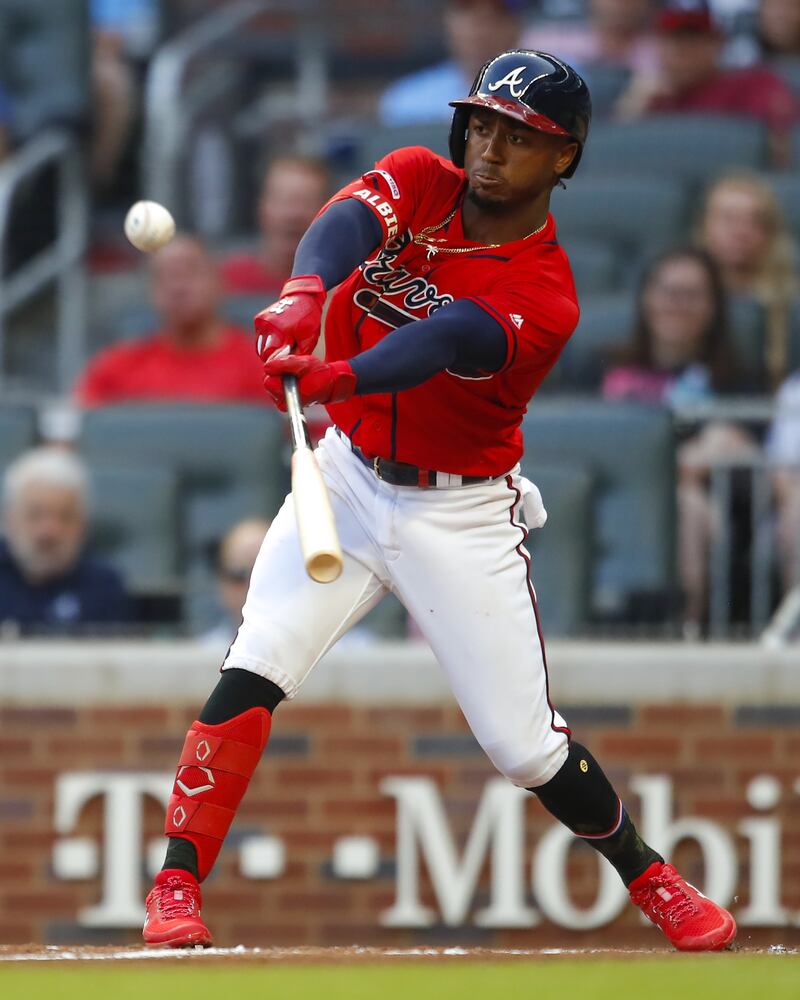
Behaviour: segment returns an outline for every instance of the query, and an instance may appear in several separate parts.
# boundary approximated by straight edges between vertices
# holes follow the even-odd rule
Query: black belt
[[[445,473],[434,470],[426,470],[414,465],[389,460],[381,457],[369,458],[336,426],[336,433],[350,448],[355,456],[366,466],[372,470],[379,479],[391,485],[424,488],[448,488],[486,483],[498,478],[500,476],[473,476]]]

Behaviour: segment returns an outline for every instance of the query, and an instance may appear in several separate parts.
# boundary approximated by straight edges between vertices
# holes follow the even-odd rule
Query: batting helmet
[[[518,49],[502,53],[485,64],[477,75],[468,97],[450,102],[455,109],[450,132],[449,143],[452,160],[458,167],[463,167],[469,116],[473,107],[482,107],[514,118],[539,131],[571,138],[578,143],[578,152],[563,176],[567,179],[574,174],[581,157],[591,121],[591,100],[587,84],[574,69],[549,54],[532,50]]]

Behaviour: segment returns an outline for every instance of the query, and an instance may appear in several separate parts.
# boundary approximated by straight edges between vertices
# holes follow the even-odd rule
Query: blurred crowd
[[[725,170],[688,192],[692,212],[679,226],[680,238],[645,258],[614,262],[626,276],[611,289],[588,282],[582,301],[587,317],[597,294],[626,299],[630,319],[609,343],[601,342],[592,376],[570,381],[570,368],[556,369],[543,391],[588,393],[610,401],[631,400],[673,411],[679,419],[676,490],[678,575],[683,597],[678,617],[685,635],[702,635],[708,616],[710,554],[722,518],[733,516],[740,546],[749,545],[747,514],[721,510],[710,486],[714,466],[766,464],[771,485],[773,528],[778,561],[774,600],[800,583],[800,289],[795,226],[800,214],[787,211],[774,182],[800,168],[800,1],[779,0],[442,0],[438,60],[383,81],[360,108],[364,127],[413,141],[413,128],[439,126],[444,146],[453,98],[466,93],[480,65],[498,51],[517,45],[549,51],[575,66],[589,81],[595,108],[594,127],[684,115],[722,117],[762,125],[768,142],[762,168]],[[150,308],[138,303],[139,329],[105,329],[73,390],[73,404],[80,412],[118,405],[179,403],[267,406],[248,318],[272,300],[290,273],[297,241],[347,172],[340,149],[301,138],[261,156],[247,230],[220,243],[186,231],[145,265]],[[146,0],[0,1],[0,160],[49,125],[68,127],[84,138],[96,221],[119,212],[138,195],[144,83],[153,52],[193,17],[185,5]],[[0,559],[0,622],[23,631],[131,626],[137,607],[114,569],[91,555],[91,477],[64,435],[55,432],[5,468]],[[272,511],[242,510],[208,557],[207,587],[216,586],[215,610],[193,625],[197,633],[225,646],[232,638],[257,549]],[[108,242],[106,228],[96,225],[89,261],[99,282],[117,273],[143,270],[129,248]],[[716,404],[746,398],[775,404],[770,424],[735,415],[686,418]],[[758,316],[758,337],[747,337],[742,314]],[[571,194],[567,189],[554,204],[556,223]],[[698,162],[711,151],[698,146]]]

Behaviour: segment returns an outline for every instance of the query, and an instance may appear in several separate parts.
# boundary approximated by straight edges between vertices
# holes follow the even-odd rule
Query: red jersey
[[[222,329],[218,345],[196,349],[177,347],[162,334],[107,348],[94,358],[79,380],[76,391],[79,402],[88,407],[135,402],[172,402],[247,403],[268,404],[270,400],[263,388],[261,364],[250,337],[236,328],[229,327]]]
[[[510,243],[490,247],[465,239],[460,210],[466,187],[465,172],[423,147],[410,147],[393,152],[330,201],[356,197],[371,208],[382,225],[385,238],[382,248],[348,277],[332,294],[324,325],[327,360],[348,359],[373,346],[396,327],[428,316],[457,299],[470,299],[498,322],[507,336],[506,360],[498,373],[444,371],[420,385],[400,392],[360,396],[327,407],[333,420],[367,454],[461,475],[500,475],[515,466],[524,450],[520,427],[527,405],[578,323],[579,310],[569,263],[557,240],[552,215],[540,231]]]
[[[731,70],[721,70],[702,83],[685,93],[670,96],[657,96],[650,102],[649,110],[655,112],[713,112],[757,119],[777,135],[786,134],[797,121],[800,113],[800,104],[787,84],[779,77],[764,66]]]

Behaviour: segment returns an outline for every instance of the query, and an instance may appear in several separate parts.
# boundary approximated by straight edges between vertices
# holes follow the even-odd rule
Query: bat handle
[[[285,375],[283,379],[283,389],[287,407],[287,413],[289,418],[293,451],[302,448],[312,448],[306,420],[300,398],[297,379],[294,375]]]

